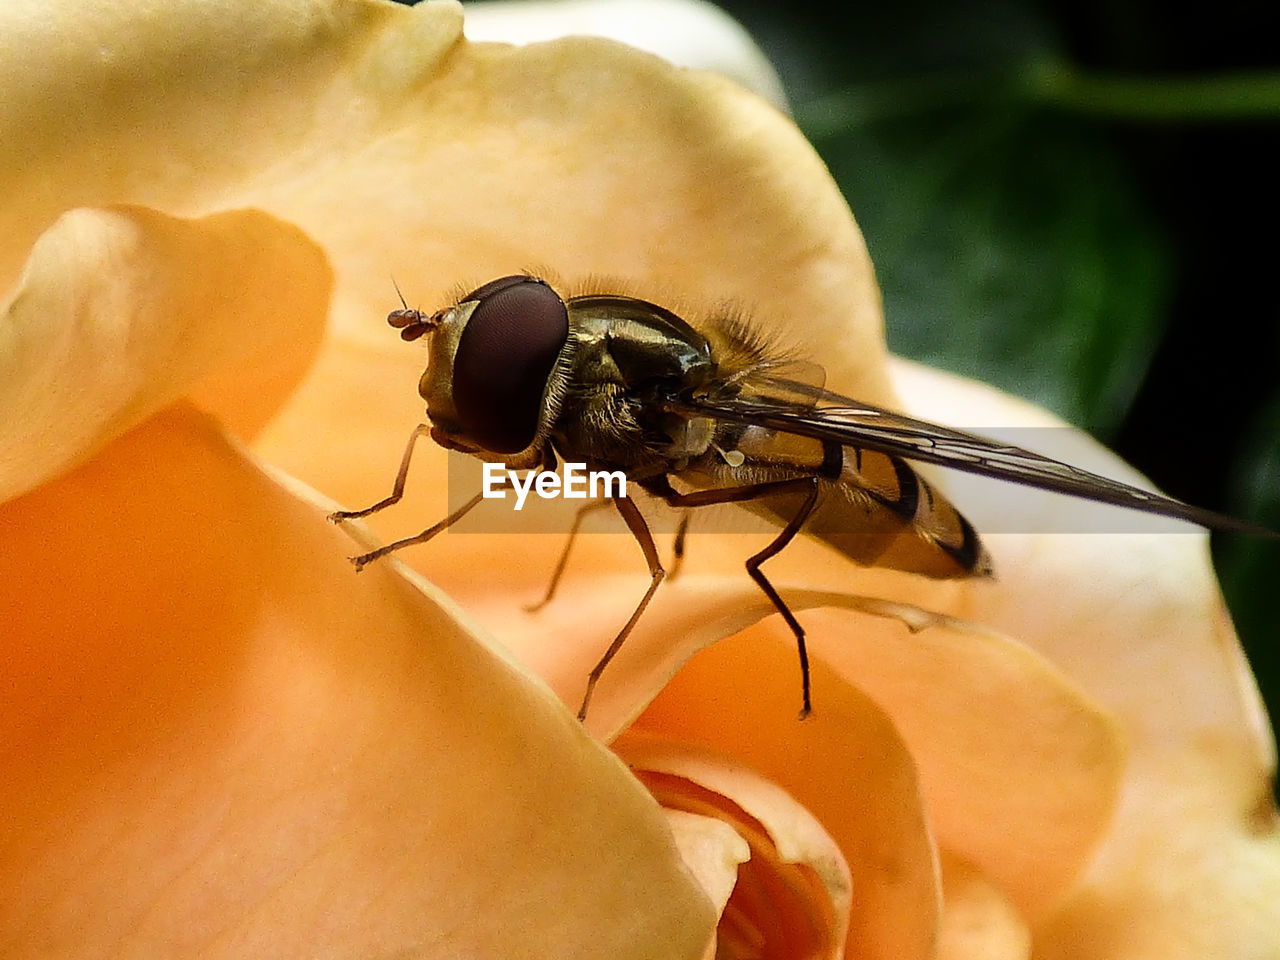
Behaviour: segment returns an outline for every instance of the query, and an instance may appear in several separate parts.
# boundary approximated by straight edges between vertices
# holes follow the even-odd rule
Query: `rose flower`
[[[627,533],[581,537],[555,600],[534,614],[563,538],[455,532],[354,573],[347,556],[424,527],[446,513],[445,452],[422,445],[403,502],[361,524],[329,525],[325,514],[382,498],[423,405],[415,390],[425,356],[385,327],[395,279],[411,304],[436,309],[463,288],[542,265],[571,285],[614,276],[632,292],[695,313],[741,308],[766,332],[824,363],[833,390],[966,425],[1045,425],[1048,416],[982,387],[887,358],[871,264],[849,210],[815,154],[785,117],[733,84],[603,40],[575,39],[521,48],[467,43],[456,4],[223,1],[138,8],[106,3],[11,4],[0,15],[5,206],[0,252],[10,288],[0,329],[0,569],[5,615],[0,954],[7,956],[849,957],[1246,958],[1280,951],[1280,850],[1269,790],[1273,742],[1209,568],[1204,536],[990,536],[996,581],[944,583],[856,566],[817,543],[795,541],[768,570],[810,632],[816,711],[799,722],[794,640],[741,569],[755,539],[695,530],[684,575],[665,585],[598,687],[585,727],[572,717],[589,671],[647,583],[642,558]]]

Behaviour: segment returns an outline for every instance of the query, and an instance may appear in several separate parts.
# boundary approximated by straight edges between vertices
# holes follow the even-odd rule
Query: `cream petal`
[[[725,821],[710,816],[664,807],[663,812],[685,863],[699,881],[718,913],[722,913],[735,885],[739,865],[750,858],[750,849],[746,841]]]
[[[819,822],[784,791],[737,761],[685,744],[631,734],[616,740],[615,748],[665,807],[702,812],[735,825],[736,834],[750,842],[751,858],[738,869],[739,888],[721,924],[721,940],[733,935],[748,936],[757,951],[767,956],[843,957],[848,925],[851,883],[848,867],[838,847]]]
[[[1209,816],[1172,792],[1163,805],[1144,800],[1127,805],[1078,893],[1063,909],[1035,930],[1036,956],[1052,960],[1119,958],[1123,960],[1218,958],[1237,960],[1276,956],[1280,949],[1280,839],[1272,797],[1262,797],[1254,822],[1223,822],[1216,810]]]
[[[1120,721],[1131,753],[1117,818],[1072,901],[1037,937],[1038,953],[1078,958],[1249,957],[1280,951],[1277,877],[1280,873],[1280,843],[1272,789],[1275,761],[1274,739],[1212,574],[1203,534],[1065,535],[997,535],[988,539],[1000,576],[998,585],[977,585],[959,596],[933,596],[940,606],[1008,631],[1055,661]],[[962,419],[966,425],[1056,425],[1046,414],[987,387],[899,362],[894,375],[908,407],[918,415]]]
[[[630,289],[701,312],[736,303],[788,330],[790,344],[818,355],[836,335],[849,349],[830,358],[830,381],[872,399],[887,398],[878,296],[864,245],[841,195],[815,153],[791,123],[762,101],[714,75],[673,69],[655,58],[608,41],[578,38],[516,49],[462,41],[459,8],[447,2],[405,7],[353,0],[195,3],[168,3],[143,17],[119,5],[11,6],[0,13],[11,73],[0,78],[11,95],[0,108],[0,141],[23,146],[0,160],[0,174],[21,201],[6,209],[0,270],[14,270],[35,235],[69,204],[141,203],[185,216],[231,205],[254,205],[300,226],[324,248],[335,268],[334,336],[305,384],[261,443],[271,460],[343,500],[365,500],[381,475],[371,459],[356,483],[334,445],[372,446],[375,434],[391,463],[422,408],[414,390],[421,352],[399,343],[382,322],[394,302],[393,275],[413,303],[438,304],[457,286],[541,264],[571,282],[595,275],[620,276]],[[351,354],[378,370],[384,387],[357,402],[368,437],[344,433]]]
[[[1113,535],[996,534],[988,538],[998,566],[998,583],[976,585],[947,607],[1025,640],[1058,664],[1130,726],[1136,758],[1167,743],[1184,749],[1212,730],[1235,742],[1220,742],[1208,753],[1215,761],[1242,771],[1275,766],[1274,740],[1221,601],[1208,557],[1206,536],[1193,533]],[[1056,418],[984,385],[895,360],[893,369],[906,403],[914,411],[941,419],[959,417],[968,425],[1063,426]],[[1112,455],[1111,464],[1121,479],[1141,479]],[[1244,792],[1249,804],[1256,799],[1256,783],[1249,781]],[[1054,510],[1054,499],[1046,494],[1043,510]]]
[[[656,54],[680,66],[710,70],[730,78],[785,110],[787,98],[775,69],[741,24],[715,5],[696,0],[503,0],[498,2],[478,1],[464,4],[466,36],[473,41],[517,43],[541,42],[571,35],[604,36]]]
[[[1029,960],[1032,947],[1030,931],[1026,921],[1001,890],[972,865],[944,850],[940,856],[945,906],[937,956],[939,960]]]

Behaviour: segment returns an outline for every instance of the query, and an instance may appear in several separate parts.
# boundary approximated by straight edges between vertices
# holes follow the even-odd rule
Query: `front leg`
[[[361,555],[350,558],[357,571],[361,570],[369,563],[391,553],[412,545],[429,541],[458,521],[478,505],[485,498],[482,492],[477,494],[442,520],[416,535],[398,540]],[[366,516],[393,504],[402,498],[409,466],[416,442],[419,437],[429,432],[430,428],[428,424],[420,424],[414,431],[404,453],[391,495],[369,507],[358,511],[339,511],[330,515],[328,519],[334,522]],[[538,462],[545,464],[549,461],[554,464],[554,454],[546,450],[537,452]],[[497,485],[499,489],[510,489],[510,478],[503,478]]]
[[[418,439],[430,433],[430,424],[420,423],[414,428],[404,451],[399,469],[390,495],[366,508],[354,511],[337,511],[328,515],[328,520],[336,523],[346,520],[360,518],[370,515],[396,503],[402,499],[412,456]]]
[[[412,545],[428,541],[459,520],[480,503],[484,492],[477,494],[461,507],[442,520],[418,534],[383,546],[363,555],[350,558],[357,571],[362,570],[365,565],[386,555]]]

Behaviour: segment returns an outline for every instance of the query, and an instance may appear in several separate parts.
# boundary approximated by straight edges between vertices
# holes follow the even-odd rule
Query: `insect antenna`
[[[439,314],[424,316],[421,311],[415,308],[409,308],[395,278],[391,277],[392,283],[402,304],[402,308],[392,311],[387,318],[389,325],[400,331],[401,338],[406,341],[416,340],[437,327],[440,323]]]

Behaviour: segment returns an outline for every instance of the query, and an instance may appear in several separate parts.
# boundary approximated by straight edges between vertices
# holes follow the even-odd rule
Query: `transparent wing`
[[[1076,497],[1179,519],[1213,529],[1280,538],[1274,531],[1101,476],[1019,447],[913,418],[827,391],[820,385],[787,376],[791,371],[756,370],[740,378],[740,390],[718,388],[702,396],[665,400],[668,412],[761,427],[856,448],[888,454]]]
[[[725,400],[746,401],[772,406],[792,407],[804,409],[813,407],[824,398],[838,398],[824,389],[826,371],[820,364],[789,357],[761,361],[715,383],[707,390],[707,399],[711,401]]]

